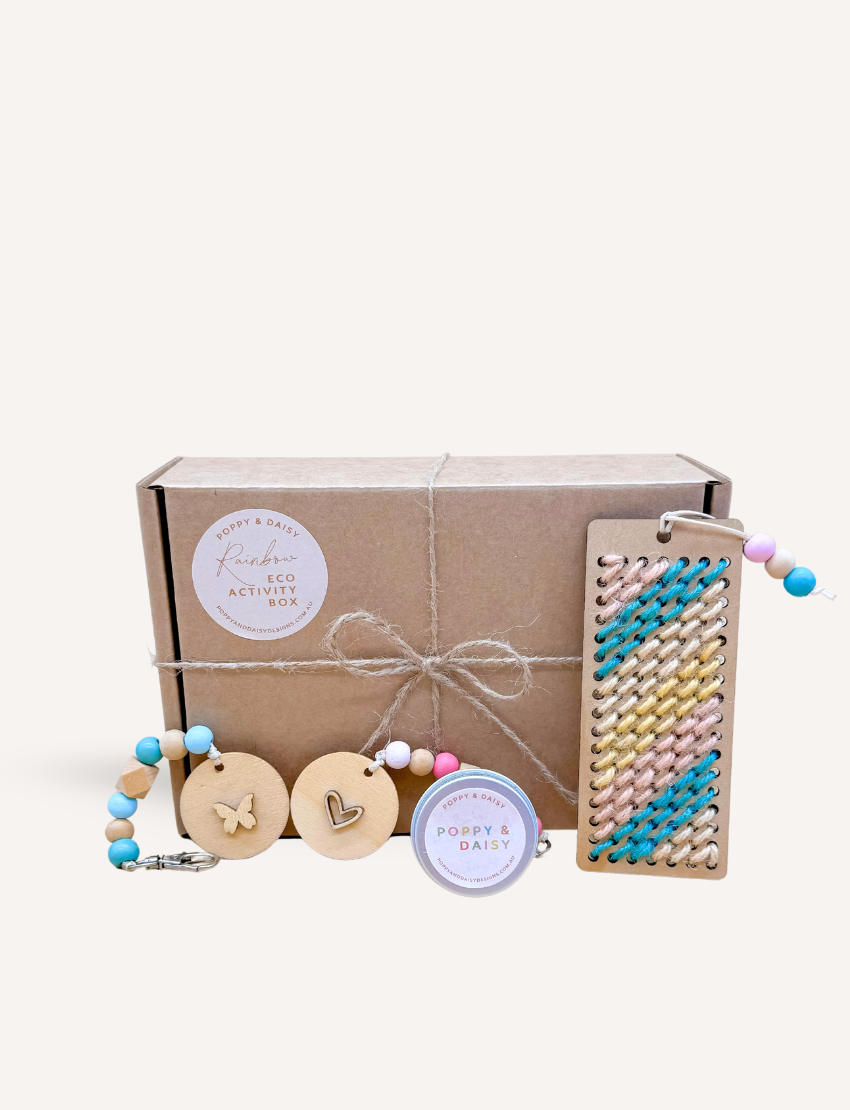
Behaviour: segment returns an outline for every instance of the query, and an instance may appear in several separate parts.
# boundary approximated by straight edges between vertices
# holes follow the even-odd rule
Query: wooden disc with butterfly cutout
[[[276,770],[264,760],[246,753],[228,752],[220,755],[223,770],[217,771],[212,760],[207,759],[194,770],[183,787],[180,802],[181,817],[191,839],[203,850],[225,859],[245,859],[266,850],[280,837],[288,820],[290,805],[286,785]]]
[[[334,859],[352,860],[368,856],[384,844],[393,832],[398,818],[399,806],[397,790],[391,776],[382,767],[367,775],[372,759],[352,753],[340,752],[321,757],[308,765],[299,776],[292,790],[292,817],[298,833],[312,849]]]

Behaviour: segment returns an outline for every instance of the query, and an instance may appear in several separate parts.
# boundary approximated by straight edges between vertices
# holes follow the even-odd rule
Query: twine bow
[[[546,780],[569,802],[575,802],[576,795],[564,787],[557,778],[510,727],[486,705],[482,698],[515,702],[533,687],[531,664],[538,662],[568,662],[567,657],[527,657],[505,642],[494,639],[477,639],[462,642],[439,654],[420,654],[382,617],[362,609],[337,617],[322,640],[323,652],[343,670],[359,677],[379,677],[409,675],[382,716],[377,727],[360,750],[364,755],[383,737],[389,738],[398,716],[408,697],[424,678],[430,680],[436,744],[440,746],[440,694],[443,687],[454,691],[500,728],[536,766]],[[341,631],[351,625],[358,625],[384,636],[396,653],[395,657],[382,659],[350,658],[339,645]],[[506,665],[518,672],[515,690],[507,693],[500,692],[474,674],[469,666],[476,664]]]

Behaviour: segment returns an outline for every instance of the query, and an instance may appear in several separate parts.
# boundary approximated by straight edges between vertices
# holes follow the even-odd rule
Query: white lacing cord
[[[672,526],[675,521],[687,522],[700,525],[707,528],[736,536],[745,542],[751,538],[749,533],[726,526],[717,524],[714,517],[709,514],[692,510],[676,510],[661,514],[659,532],[664,535],[670,535],[672,531]]]
[[[207,753],[208,758],[212,759],[217,769],[223,766],[221,762],[221,754],[212,742]]]
[[[837,599],[837,594],[821,586],[815,586],[808,596],[811,597],[820,594],[833,601]]]
[[[384,748],[376,753],[374,761],[369,766],[367,770],[371,775],[378,769],[384,766],[386,762],[386,753]]]

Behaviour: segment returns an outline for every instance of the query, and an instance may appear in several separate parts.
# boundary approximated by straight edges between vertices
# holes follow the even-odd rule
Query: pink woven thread
[[[639,559],[620,575],[626,565],[624,556],[610,555],[602,558],[603,571],[599,578],[607,587],[600,596],[600,600],[605,607],[597,617],[597,623],[605,623],[612,619],[627,603],[640,595],[646,587],[656,581],[668,568],[669,560],[663,557],[649,567],[647,559]]]
[[[604,568],[599,577],[603,583],[608,583],[616,579],[620,571],[626,564],[625,557],[617,555],[611,555],[607,556],[603,556],[600,561]]]
[[[632,806],[637,810],[644,808],[653,798],[659,795],[694,762],[694,758],[698,753],[706,754],[715,747],[720,737],[714,732],[702,743],[698,743],[720,718],[716,711],[722,700],[716,696],[707,700],[705,704],[695,709],[672,731],[665,734],[651,747],[637,758],[633,765],[637,776],[635,793],[632,799]]]

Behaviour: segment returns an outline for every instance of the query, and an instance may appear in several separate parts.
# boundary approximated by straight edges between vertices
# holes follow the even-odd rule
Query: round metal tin
[[[512,885],[522,874],[535,856],[538,840],[537,818],[529,799],[517,784],[496,772],[479,769],[464,769],[440,778],[423,794],[414,812],[411,824],[411,842],[415,855],[426,872],[434,881],[453,893],[476,897],[492,895]]]

